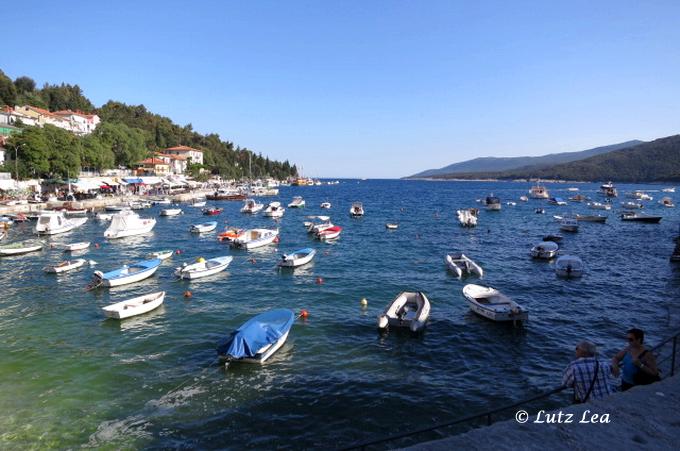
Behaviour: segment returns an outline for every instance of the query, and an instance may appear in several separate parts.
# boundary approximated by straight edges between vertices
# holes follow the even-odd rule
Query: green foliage
[[[7,105],[12,106],[16,105],[17,95],[17,91],[12,80],[8,77],[0,69],[0,105]]]
[[[147,146],[148,138],[148,133],[136,128],[129,127],[123,123],[117,123],[105,122],[100,124],[92,135],[99,140],[103,146],[111,151],[116,165],[132,167],[140,161],[152,155]]]
[[[40,91],[40,95],[47,105],[47,107],[50,111],[67,110],[89,112],[94,110],[94,106],[83,94],[81,88],[77,85],[71,85],[63,83],[60,85],[53,85],[45,84]]]
[[[35,81],[31,78],[26,76],[22,76],[15,79],[14,84],[16,89],[19,94],[27,93],[31,93],[35,91],[36,85]]]

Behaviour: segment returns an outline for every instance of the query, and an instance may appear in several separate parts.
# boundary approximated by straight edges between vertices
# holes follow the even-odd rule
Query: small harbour
[[[207,203],[225,210],[209,218],[186,202],[178,204],[184,214],[162,218],[159,205],[137,213],[158,220],[152,233],[115,240],[103,239],[107,224],[90,217],[85,225],[68,233],[44,238],[47,244],[42,252],[0,259],[0,409],[0,447],[5,449],[90,447],[112,449],[149,448],[333,448],[506,404],[559,385],[562,370],[573,356],[574,345],[585,338],[597,343],[603,355],[610,356],[624,346],[625,330],[634,326],[644,329],[651,344],[676,331],[680,322],[680,265],[670,262],[680,218],[676,208],[666,208],[657,202],[668,195],[677,203],[676,193],[661,193],[662,185],[616,185],[620,193],[610,212],[590,210],[585,202],[556,206],[542,200],[519,201],[531,184],[506,182],[441,182],[385,180],[343,180],[337,186],[281,187],[279,196],[259,198],[264,204],[275,200],[286,206],[296,195],[305,198],[305,208],[288,208],[281,219],[240,213],[243,202],[215,201]],[[265,365],[233,364],[226,370],[215,361],[218,341],[256,314],[277,308],[309,311],[309,317],[297,319],[284,346]],[[492,322],[471,313],[461,291],[466,283],[489,284],[529,310],[529,321],[520,327]],[[378,332],[376,318],[400,291],[425,292],[433,307],[424,333]],[[164,262],[153,277],[131,285],[85,291],[94,270],[109,271],[146,258],[147,253],[163,249],[180,251]],[[532,260],[528,251],[547,234],[563,234],[560,252],[582,258],[585,272],[580,279],[556,278],[554,261]],[[225,226],[248,228],[278,226],[281,242],[253,250],[234,249],[215,238]],[[105,318],[101,307],[156,291],[166,291],[165,304],[148,314],[120,321]],[[226,271],[195,281],[177,280],[172,271],[182,263],[226,255],[234,257]],[[659,224],[621,221],[623,194],[638,189],[654,197],[644,203],[643,213],[663,216]],[[64,274],[45,274],[41,268],[65,259],[62,244],[90,240],[92,247],[73,256],[97,262]],[[337,241],[325,243],[312,239],[302,226],[308,215],[327,215],[344,230]],[[446,270],[445,255],[461,251],[484,268],[484,277],[456,277]],[[276,268],[281,254],[310,246],[318,252],[311,263],[291,271]],[[608,215],[606,223],[581,222],[577,233],[562,232],[554,216],[599,214]],[[552,196],[570,198],[569,186],[600,203],[599,184],[547,184]],[[459,208],[480,208],[477,227],[461,227],[455,215]],[[12,225],[9,240],[33,238],[34,221]],[[191,234],[189,226],[211,220],[219,221],[216,232]],[[501,211],[488,211],[477,201],[493,193],[502,203]],[[357,200],[363,203],[364,217],[350,217],[350,208]],[[331,209],[319,208],[327,200]]]

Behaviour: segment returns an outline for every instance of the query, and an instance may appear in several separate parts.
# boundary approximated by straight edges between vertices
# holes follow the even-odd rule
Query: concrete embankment
[[[406,449],[412,451],[437,451],[461,449],[472,450],[584,450],[604,448],[623,449],[661,449],[680,450],[680,376],[676,376],[648,386],[640,386],[626,392],[614,394],[604,399],[542,413],[530,412],[525,424],[512,419],[448,438],[419,444]]]

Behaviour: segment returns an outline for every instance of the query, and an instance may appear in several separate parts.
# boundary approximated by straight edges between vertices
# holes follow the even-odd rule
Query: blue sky
[[[97,107],[111,99],[144,106],[183,125],[189,123],[199,132],[217,132],[223,138],[277,159],[288,159],[302,167],[306,175],[324,177],[397,177],[481,156],[515,156],[579,150],[634,139],[646,140],[678,133],[680,112],[680,1],[597,1],[513,1],[329,1],[183,2],[173,1],[59,2],[26,0],[4,9],[0,69],[13,78],[26,74],[41,83],[78,83]]]

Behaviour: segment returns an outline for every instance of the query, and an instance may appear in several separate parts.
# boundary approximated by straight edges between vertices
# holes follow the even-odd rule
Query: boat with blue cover
[[[142,261],[129,265],[125,265],[121,268],[108,272],[104,273],[100,271],[95,271],[95,284],[110,287],[118,286],[137,282],[152,276],[157,270],[161,263],[161,259],[152,259],[150,260]]]
[[[258,315],[252,318],[235,330],[218,346],[217,351],[220,358],[227,365],[233,361],[240,361],[252,363],[263,363],[285,343],[295,318],[294,313],[287,309],[276,309]]]

